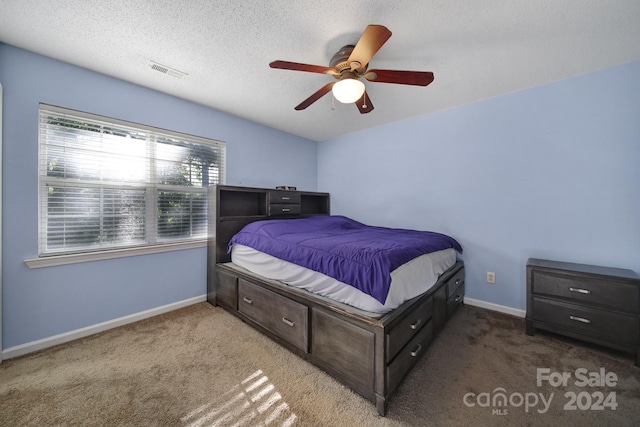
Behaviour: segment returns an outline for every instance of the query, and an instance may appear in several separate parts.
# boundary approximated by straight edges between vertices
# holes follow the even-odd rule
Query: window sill
[[[193,241],[174,243],[169,243],[157,245],[140,247],[134,248],[118,249],[104,251],[62,255],[57,255],[25,260],[25,264],[31,269],[48,267],[87,262],[150,254],[205,247],[207,246],[207,239],[201,239]]]

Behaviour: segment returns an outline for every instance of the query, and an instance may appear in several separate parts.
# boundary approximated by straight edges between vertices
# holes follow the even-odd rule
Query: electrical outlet
[[[496,276],[494,272],[487,272],[486,275],[486,282],[488,283],[495,284],[496,282]]]

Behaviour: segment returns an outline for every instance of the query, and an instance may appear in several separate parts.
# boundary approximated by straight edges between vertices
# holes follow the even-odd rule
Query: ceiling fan
[[[356,45],[347,45],[341,48],[330,60],[329,67],[277,60],[268,64],[271,68],[328,74],[339,80],[325,85],[297,106],[294,110],[304,110],[331,90],[340,103],[355,103],[362,114],[368,113],[374,109],[361,78],[374,82],[426,86],[434,80],[434,76],[432,72],[396,70],[367,69],[371,59],[390,37],[393,33],[382,25],[368,25]]]

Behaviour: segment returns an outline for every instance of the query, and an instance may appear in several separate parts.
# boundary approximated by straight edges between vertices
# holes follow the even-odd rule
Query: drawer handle
[[[461,296],[459,295],[457,296],[456,296],[454,300],[457,304],[458,301],[459,303],[461,299]]]
[[[460,284],[460,279],[457,279],[455,282],[455,284],[456,286]]]
[[[412,357],[416,357],[419,352],[420,352],[421,348],[422,348],[420,344],[418,344],[418,345],[415,350],[414,350],[410,353]]]
[[[584,323],[589,324],[592,322],[590,321],[592,320],[581,317],[579,317],[571,315],[568,317],[572,320]]]
[[[247,303],[247,304],[251,304],[253,303],[252,299],[251,299],[247,297],[243,297],[243,301]]]
[[[291,321],[285,317],[282,317],[282,321],[289,326],[293,327],[295,326],[295,322]]]
[[[282,212],[290,212],[290,209],[288,208],[282,208]]]
[[[591,291],[586,289],[569,287],[570,292],[574,292],[584,294],[591,294]]]
[[[290,200],[290,197],[283,196],[282,195],[281,200],[288,200],[286,201]]]
[[[421,323],[422,323],[422,319],[420,318],[421,319],[417,319],[414,323],[410,325],[410,327],[412,330],[416,330]]]

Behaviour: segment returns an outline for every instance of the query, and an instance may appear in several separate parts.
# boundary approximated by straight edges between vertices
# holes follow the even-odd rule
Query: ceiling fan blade
[[[348,62],[350,63],[357,61],[361,65],[356,69],[359,71],[363,71],[377,51],[382,47],[392,34],[387,28],[381,25],[368,25],[349,57]]]
[[[374,108],[368,95],[366,91],[365,91],[360,99],[355,103],[359,110],[361,114],[365,114],[368,113],[374,109]]]
[[[316,101],[329,92],[330,92],[335,82],[330,82],[317,91],[297,106],[296,105],[295,110],[304,110]]]
[[[333,68],[315,65],[306,64],[286,61],[277,60],[270,63],[269,66],[272,68],[290,70],[309,72],[317,73],[332,74],[338,74]]]
[[[411,71],[389,70],[368,70],[364,76],[368,81],[377,82],[401,84],[409,85],[428,86],[434,79],[434,74],[431,72]]]

